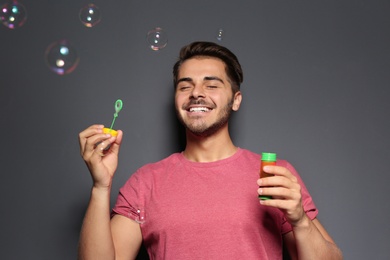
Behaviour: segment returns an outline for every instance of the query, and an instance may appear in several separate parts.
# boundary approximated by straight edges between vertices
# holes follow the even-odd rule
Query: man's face
[[[210,136],[222,128],[227,127],[227,123],[232,110],[238,110],[241,100],[241,94],[239,91],[233,96],[232,88],[228,77],[225,70],[225,65],[220,59],[209,57],[197,57],[186,60],[180,67],[178,77],[178,83],[176,87],[175,102],[176,111],[179,119],[189,131],[198,136]]]

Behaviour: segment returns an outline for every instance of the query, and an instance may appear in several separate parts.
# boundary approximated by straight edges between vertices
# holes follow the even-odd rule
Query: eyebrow
[[[220,82],[223,83],[225,82],[220,78],[215,76],[207,76],[203,78],[203,81],[211,81],[215,80]],[[177,82],[177,83],[184,82],[193,82],[193,79],[189,77],[184,77],[186,78],[180,78]]]

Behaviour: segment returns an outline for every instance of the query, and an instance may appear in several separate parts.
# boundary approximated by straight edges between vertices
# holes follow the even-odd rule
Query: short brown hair
[[[190,44],[183,47],[180,51],[179,57],[178,61],[174,64],[173,71],[173,76],[174,86],[177,87],[177,82],[178,72],[180,67],[183,62],[191,58],[198,56],[214,57],[219,59],[225,63],[227,75],[231,82],[233,93],[235,93],[240,90],[240,85],[243,81],[243,74],[241,66],[235,54],[234,54],[227,48],[212,42],[194,42]]]

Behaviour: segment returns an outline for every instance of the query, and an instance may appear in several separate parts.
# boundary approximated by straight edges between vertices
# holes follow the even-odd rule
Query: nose
[[[197,99],[200,98],[204,98],[205,96],[205,94],[204,89],[202,85],[195,85],[192,90],[191,94],[191,98]]]

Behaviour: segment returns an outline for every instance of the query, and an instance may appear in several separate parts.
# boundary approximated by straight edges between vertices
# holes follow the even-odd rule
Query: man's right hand
[[[92,125],[80,133],[79,136],[80,152],[82,157],[87,165],[92,177],[94,187],[99,188],[111,188],[112,180],[118,164],[118,156],[123,134],[121,130],[116,131],[118,132],[117,138],[108,134],[103,133],[103,125]],[[108,151],[105,151],[104,156],[102,156],[103,149],[109,145],[111,145]]]

